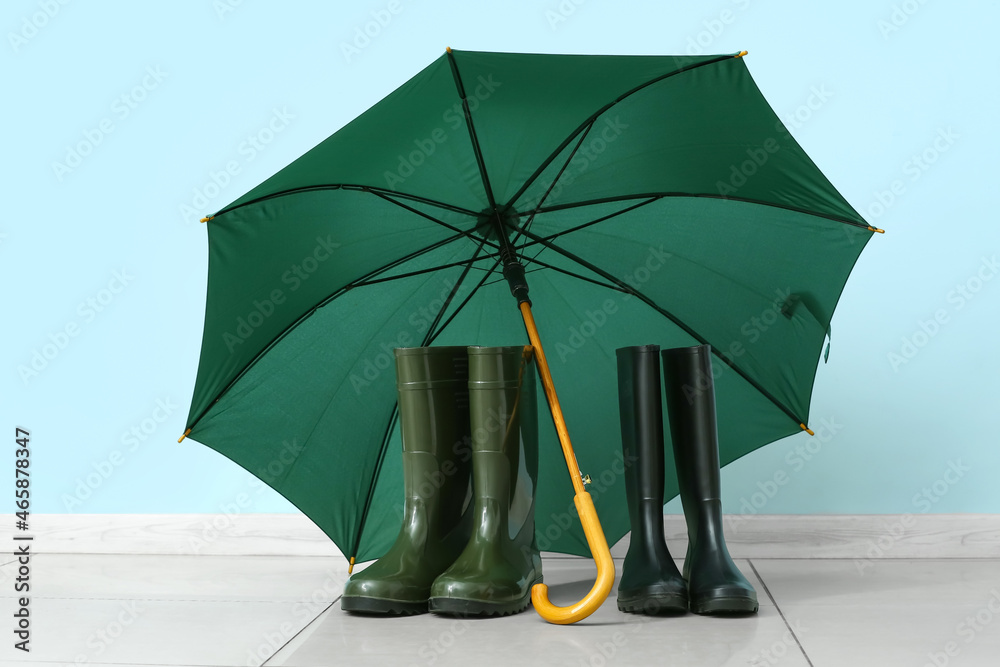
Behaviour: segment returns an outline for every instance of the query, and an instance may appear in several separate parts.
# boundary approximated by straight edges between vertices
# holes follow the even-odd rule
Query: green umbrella
[[[670,347],[709,343],[713,348],[722,464],[806,427],[814,376],[833,312],[851,269],[874,230],[840,195],[795,141],[760,94],[740,54],[698,57],[539,55],[449,51],[376,105],[257,187],[206,219],[209,242],[208,296],[201,358],[187,423],[190,435],[246,468],[303,510],[353,562],[378,558],[398,534],[401,478],[392,348],[425,345],[508,345],[527,342],[511,291],[531,319],[517,266],[523,267],[554,380],[560,387],[566,419],[607,536],[612,543],[628,532],[616,392],[615,348],[650,343]],[[583,488],[569,449],[564,459],[553,430],[542,430],[536,511],[541,549],[583,555],[590,551],[571,499]],[[677,492],[667,444],[667,498]]]

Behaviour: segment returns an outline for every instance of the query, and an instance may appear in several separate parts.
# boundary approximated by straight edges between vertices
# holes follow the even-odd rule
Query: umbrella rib
[[[539,267],[552,270],[575,278],[587,282],[616,291],[627,293],[631,293],[617,285],[611,284],[587,277],[569,270],[561,268],[551,264],[538,260],[537,257],[526,261],[530,264],[537,264]],[[526,273],[534,272],[530,270]]]
[[[647,296],[602,269],[567,250],[560,247],[555,244],[525,230],[524,235],[542,244],[569,259],[594,272],[615,284],[623,291],[634,296],[645,303],[665,317],[702,344],[710,344],[707,340],[677,317],[659,305]],[[716,347],[712,346],[713,353],[770,401],[798,424],[803,424],[806,420],[798,417],[786,406],[740,368]]]
[[[548,242],[563,235],[578,231],[615,217],[624,214],[658,200],[661,197],[655,196],[633,205],[583,224],[558,232],[543,238]],[[543,245],[532,259],[533,260],[546,249]],[[525,243],[521,248],[525,248],[538,243],[533,241],[530,243]]]
[[[649,192],[599,198],[544,207],[538,212],[547,213],[581,207],[645,198],[659,199],[671,197],[680,197],[714,199],[726,201],[735,201],[791,211],[829,220],[865,229],[871,230],[872,228],[865,224],[859,222],[798,207],[767,202],[748,198],[734,197],[704,193],[668,192]]]
[[[491,211],[496,212],[496,204],[491,185],[489,179],[477,134],[475,130],[465,90],[454,54],[448,48],[447,55],[457,89],[462,101],[463,109],[473,148],[474,154],[488,200]]]
[[[205,416],[215,403],[232,387],[268,352],[292,330],[317,310],[355,287],[382,281],[370,281],[370,279],[405,262],[427,253],[463,237],[467,238],[482,245],[487,244],[494,248],[498,246],[468,231],[459,229],[392,198],[375,189],[359,188],[413,213],[425,218],[457,233],[456,234],[384,265],[345,285],[321,301],[304,313],[270,341],[217,395],[187,427],[192,429]],[[443,266],[436,269],[448,267]]]
[[[419,272],[382,279],[377,279],[373,280],[374,277],[411,260],[421,256],[455,241],[466,236],[463,234],[457,234],[408,254],[401,258],[397,259],[369,272],[363,276],[347,284],[333,294],[338,295],[347,290],[356,287],[386,281],[418,274]],[[435,268],[446,268],[451,265],[443,265]]]
[[[477,248],[472,258],[468,262],[465,268],[446,298],[442,306],[439,310],[434,320],[431,324],[421,346],[427,346],[433,338],[432,334],[460,288],[472,267],[472,265],[477,259],[482,250],[485,240],[484,238]],[[486,278],[492,273],[488,272]]]
[[[348,288],[355,288],[403,279],[458,266],[466,266],[471,270],[472,264],[483,259],[474,256],[473,258],[466,259],[401,274],[391,276],[383,278],[379,278],[352,283]]]
[[[556,157],[585,126],[591,125],[604,113],[619,102],[647,87],[670,77],[701,67],[732,59],[735,55],[726,55],[699,63],[693,64],[656,77],[647,82],[643,83],[624,93],[614,100],[608,103],[585,120],[575,129],[569,135],[539,166],[536,170],[510,199],[508,207],[518,200]]]
[[[398,419],[399,414],[398,401],[393,408],[391,417],[388,422],[387,427],[383,435],[380,451],[362,511],[355,539],[351,549],[354,553],[345,555],[351,558],[356,557],[359,549],[363,531],[367,520],[367,516],[373,498],[377,480],[382,467],[391,437],[392,432]]]
[[[280,332],[256,355],[247,364],[216,396],[188,426],[192,429],[225,394],[268,352],[296,327],[320,308],[341,296],[351,289],[355,287],[371,283],[363,281],[393,268],[398,265],[437,249],[466,236],[463,232],[429,245],[371,271],[360,278],[341,287],[311,308]],[[436,268],[448,268],[446,266]]]
[[[345,183],[343,184],[321,184],[292,188],[269,194],[244,202],[226,207],[218,211],[209,218],[213,218],[240,208],[272,199],[290,195],[313,191],[334,190],[340,190],[372,193],[381,192],[423,203],[447,210],[464,214],[474,217],[478,216],[476,212],[432,199],[416,195],[398,192],[379,187]]]
[[[580,138],[569,155],[556,176],[549,185],[548,189],[545,192],[531,212],[528,218],[522,226],[526,229],[529,227],[545,201],[560,179],[574,157],[593,126],[592,121],[581,134],[580,132]],[[515,245],[522,233],[518,230],[514,237],[511,241],[511,245]]]
[[[447,327],[471,300],[476,293],[486,282],[492,274],[496,267],[500,262],[499,258],[494,258],[494,262],[492,267],[487,272],[476,286],[472,289],[470,293],[432,336],[428,336],[425,344],[430,345]]]
[[[396,200],[389,196],[379,191],[371,190],[372,194],[413,213],[445,227],[446,228],[464,236],[477,243],[481,241],[490,246],[499,250],[499,246],[493,242],[487,241],[485,237],[479,237],[472,231],[462,230],[454,226]],[[476,214],[472,214],[477,217]]]

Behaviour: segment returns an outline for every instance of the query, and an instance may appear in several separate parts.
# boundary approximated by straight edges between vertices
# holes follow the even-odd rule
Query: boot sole
[[[396,616],[423,614],[428,612],[428,601],[409,601],[351,596],[353,597],[341,597],[341,607],[343,611],[355,613],[375,615]]]
[[[429,611],[435,613],[465,617],[470,616],[482,617],[497,616],[505,616],[519,613],[525,611],[530,603],[530,592],[525,598],[509,602],[489,602],[480,600],[453,598],[430,598],[428,605]]]
[[[754,599],[745,597],[721,597],[691,602],[691,611],[696,614],[704,615],[721,614],[746,614],[757,613],[759,606],[758,601]]]
[[[534,585],[542,583],[543,579],[539,576],[529,587],[525,596],[516,600],[505,602],[495,602],[473,599],[442,597],[431,597],[428,602],[429,611],[445,615],[452,615],[466,617],[481,617],[513,615],[525,611],[531,603],[531,590]]]
[[[618,599],[617,604],[619,611],[626,613],[632,613],[648,615],[661,615],[685,613],[688,611],[688,598],[683,595],[648,595],[627,599]]]

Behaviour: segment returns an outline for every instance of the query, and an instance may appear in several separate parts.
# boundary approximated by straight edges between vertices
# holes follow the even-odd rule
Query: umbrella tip
[[[814,431],[807,427],[804,423],[800,423],[800,425],[801,429],[807,432],[810,436],[814,436],[815,435]]]
[[[446,46],[446,52],[449,54],[453,53],[452,52],[452,50],[450,46]]]
[[[211,220],[215,216],[207,216],[205,217],[200,219],[201,224],[202,223],[205,223]]]
[[[179,443],[181,442],[191,433],[192,429],[188,428],[184,433],[178,440],[177,442]]]
[[[733,57],[737,58],[740,58],[748,54],[748,51],[744,50],[740,52],[735,56]]]
[[[348,574],[352,574],[354,565],[355,563],[355,558],[356,557],[352,556],[349,561],[349,565]]]
[[[880,229],[872,226],[868,226],[867,230],[877,233],[883,234],[885,233],[883,229]]]

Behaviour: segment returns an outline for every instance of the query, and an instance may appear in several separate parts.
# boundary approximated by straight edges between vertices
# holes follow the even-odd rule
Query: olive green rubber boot
[[[469,540],[472,523],[470,488],[471,459],[468,402],[468,364],[467,347],[396,348],[397,389],[403,452],[403,523],[395,543],[378,561],[352,576],[346,585],[341,601],[342,610],[374,614],[411,614],[427,612],[431,584],[458,556]]]
[[[506,615],[521,612],[529,606],[531,586],[542,581],[541,561],[535,537],[534,509],[538,462],[537,420],[533,358],[530,346],[519,347],[469,348],[469,383],[472,447],[474,508],[472,537],[455,563],[436,579],[431,589],[429,607],[432,612],[468,616]]]

